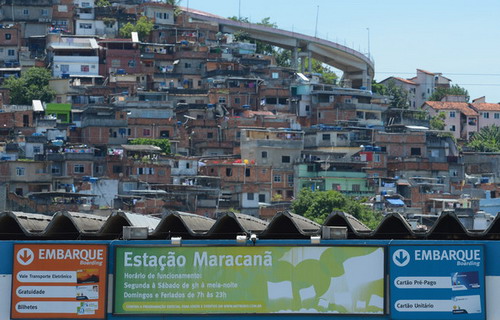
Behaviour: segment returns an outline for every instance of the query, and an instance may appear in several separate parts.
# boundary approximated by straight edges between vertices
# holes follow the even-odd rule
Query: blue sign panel
[[[390,248],[390,277],[391,299],[391,314],[393,319],[428,319],[485,320],[485,307],[484,256],[483,245],[437,246],[395,246]]]

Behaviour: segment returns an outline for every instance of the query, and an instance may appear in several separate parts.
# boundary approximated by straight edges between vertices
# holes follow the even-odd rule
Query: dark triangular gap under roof
[[[418,238],[417,234],[411,229],[411,227],[401,215],[397,213],[393,213],[386,216],[381,222],[378,227],[374,230],[370,236],[370,238],[375,239],[414,239]]]
[[[469,235],[459,220],[457,216],[453,213],[443,213],[425,236],[427,239],[434,240],[466,240],[470,239]]]

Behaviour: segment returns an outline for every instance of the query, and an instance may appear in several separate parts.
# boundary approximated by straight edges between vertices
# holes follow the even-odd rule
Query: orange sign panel
[[[44,318],[99,319],[105,319],[107,251],[107,245],[46,244],[16,244],[14,247],[11,318],[16,319]]]

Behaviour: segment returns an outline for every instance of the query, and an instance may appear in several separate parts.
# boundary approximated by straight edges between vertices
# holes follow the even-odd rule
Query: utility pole
[[[241,0],[239,0],[238,13],[238,20],[242,21],[241,20]]]
[[[316,21],[315,28],[315,33],[314,37],[317,37],[317,30],[318,24],[319,10],[319,6],[318,4],[317,9]]]
[[[371,58],[370,47],[370,28],[368,27],[366,28],[367,32],[368,50],[368,57]]]

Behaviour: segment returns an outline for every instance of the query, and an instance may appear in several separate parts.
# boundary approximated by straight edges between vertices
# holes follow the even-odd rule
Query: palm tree
[[[483,127],[480,131],[474,134],[471,140],[468,145],[468,146],[476,151],[481,152],[500,152],[500,127],[495,125]]]

